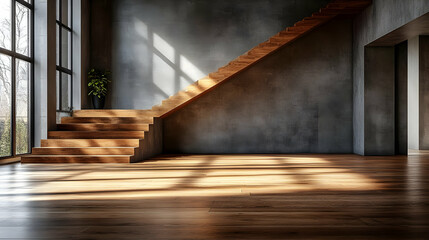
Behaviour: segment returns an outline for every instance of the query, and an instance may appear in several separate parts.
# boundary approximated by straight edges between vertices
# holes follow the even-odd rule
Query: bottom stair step
[[[132,157],[134,156],[128,155],[30,155],[26,156],[21,156],[21,163],[128,163],[132,162]]]
[[[134,155],[135,147],[43,147],[39,148],[33,148],[32,153],[34,155]]]

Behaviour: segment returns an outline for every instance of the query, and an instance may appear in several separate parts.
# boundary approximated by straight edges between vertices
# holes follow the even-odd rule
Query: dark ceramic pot
[[[103,109],[104,107],[105,102],[105,98],[103,95],[101,98],[97,98],[99,97],[95,95],[92,95],[92,101],[94,109]]]

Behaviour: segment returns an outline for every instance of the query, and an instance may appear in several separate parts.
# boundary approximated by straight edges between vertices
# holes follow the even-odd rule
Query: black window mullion
[[[29,88],[30,92],[29,96],[31,103],[29,106],[29,119],[30,123],[28,124],[29,130],[29,143],[28,148],[29,146],[28,152],[32,154],[32,148],[34,145],[34,114],[34,110],[35,106],[34,101],[34,61],[32,61],[30,66],[31,71],[30,80],[30,84],[31,84]],[[32,10],[30,10],[31,14],[30,16],[31,18],[31,28],[30,32],[31,36],[31,44],[30,42],[31,49],[30,54],[31,60],[35,59],[34,58],[34,8],[32,4]],[[33,5],[34,1],[34,0],[30,1]]]
[[[73,67],[73,33],[71,30],[70,35],[70,68],[72,71]],[[70,109],[68,110],[72,111],[73,109],[73,76],[71,72],[69,82],[70,80],[70,91],[69,91],[71,95],[70,97],[70,101],[69,106],[70,104]],[[69,0],[70,2],[70,7],[69,5],[70,10],[68,14],[70,19],[70,26],[72,29],[73,23],[73,0]]]
[[[12,88],[11,95],[11,125],[12,123],[11,130],[11,138],[12,156],[16,156],[16,60],[15,55],[12,55],[11,58],[11,82],[11,90]],[[11,8],[12,12],[11,16],[11,25],[12,35],[11,39],[12,41],[11,46],[12,44],[11,49],[13,53],[16,53],[16,1],[12,0]]]
[[[58,32],[59,42],[59,46],[58,52],[59,50],[59,66],[62,67],[62,47],[63,49],[62,42],[62,29],[61,25],[58,25],[58,29],[59,33]],[[59,93],[59,104],[58,108],[61,112],[62,108],[62,74],[60,70],[59,75],[59,82],[58,80],[59,87],[58,85]],[[58,1],[59,5],[58,9],[59,13],[59,22],[62,23],[62,0],[60,0]]]
[[[56,65],[56,70],[58,70],[59,71],[67,74],[70,75],[72,74],[72,71],[69,69],[63,67],[57,66]]]
[[[33,63],[33,58],[31,57],[26,56],[22,54],[14,52],[13,51],[2,48],[0,48],[0,53],[10,56],[15,58],[24,60],[28,62]]]
[[[30,9],[31,10],[35,9],[34,8],[32,4],[27,2],[23,0],[14,0],[17,2]]]
[[[72,29],[68,26],[58,20],[56,20],[56,23],[63,28],[67,29],[69,32],[72,32]]]

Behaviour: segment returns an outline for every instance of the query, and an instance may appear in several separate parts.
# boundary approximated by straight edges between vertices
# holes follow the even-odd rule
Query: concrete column
[[[48,130],[55,130],[56,126],[56,54],[55,50],[56,42],[56,28],[55,24],[56,16],[56,1],[35,0],[34,7],[35,20],[34,25],[35,29],[34,44],[35,59],[34,66],[34,137],[34,146],[40,146],[40,140],[46,138]]]
[[[408,147],[411,149],[419,149],[419,86],[419,35],[418,37],[413,38],[408,41]]]
[[[429,150],[429,36],[420,36],[419,39],[419,101],[419,150]]]
[[[90,7],[90,1],[85,0],[81,2],[81,6],[80,10],[81,12],[80,16],[81,24],[80,22],[81,30],[81,57],[80,61],[81,71],[81,109],[86,109],[91,108],[91,103],[88,95],[87,80],[87,74],[89,70],[90,66]]]
[[[82,78],[82,67],[81,63],[82,53],[82,32],[81,9],[81,0],[72,0],[73,2],[72,7],[73,5],[73,32],[72,36],[73,52],[73,60],[72,64],[73,74],[73,87],[72,91],[73,95],[73,101],[72,105],[74,110],[80,110],[81,108],[82,96],[81,98]]]
[[[407,94],[408,86],[407,88],[408,80],[408,65],[407,61],[408,47],[407,41],[406,41],[395,46],[395,153],[399,155],[408,155],[408,131],[407,127],[408,123],[407,119],[408,113],[407,114],[408,108],[407,106],[408,102],[408,92]]]
[[[364,55],[365,64],[364,75],[364,155],[395,155],[395,47],[366,47]]]
[[[418,36],[409,40],[408,53],[408,119],[409,123],[408,128],[409,134],[408,138],[409,142],[409,148],[419,150],[429,150],[429,36]]]

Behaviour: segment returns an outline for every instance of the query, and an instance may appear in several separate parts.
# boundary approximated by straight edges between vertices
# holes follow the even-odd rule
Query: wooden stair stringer
[[[139,146],[136,150],[134,159],[130,162],[139,162],[153,157],[162,153],[163,146],[162,131],[162,119],[158,117],[154,117],[153,123],[149,125],[149,130],[144,133],[144,139],[139,139]]]
[[[258,63],[263,59],[275,53],[284,47],[291,44],[317,29],[321,26],[341,15],[353,15],[358,13],[373,2],[370,0],[336,0],[329,4],[318,12],[313,14],[311,17],[307,17],[273,36],[269,39],[253,48],[230,62],[226,65],[222,67],[217,71],[212,73],[190,85],[189,87],[197,88],[198,92],[193,94],[195,96],[182,100],[174,100],[178,94],[184,94],[185,90],[180,91],[174,95],[165,100],[159,105],[154,106],[151,110],[158,113],[158,117],[164,118],[177,111],[208,93],[227,81]],[[237,71],[229,71],[228,67],[236,63],[240,63],[242,59],[251,59],[248,61],[246,60],[247,66],[237,68]],[[208,87],[198,87],[198,82],[202,80],[212,80],[214,84]],[[224,69],[225,76],[221,73]],[[218,76],[215,78],[210,76]],[[294,37],[287,37],[290,35]]]
[[[189,104],[203,96],[229,80],[239,74],[260,62],[261,61],[266,57],[267,57],[275,53],[287,45],[291,44],[295,41],[301,38],[315,30],[317,28],[312,28],[304,33],[290,40],[286,43],[273,50],[272,51],[267,53],[262,57],[258,58],[253,61],[247,66],[235,72],[226,78],[221,81],[220,81],[213,86],[206,89],[202,88],[200,93],[186,101],[172,108],[164,113],[160,114],[159,117],[163,118],[168,116],[179,110],[183,107]],[[211,77],[207,76],[202,79],[207,79]],[[332,19],[328,19],[325,23],[330,20]],[[268,41],[264,42],[262,43],[268,43]],[[231,61],[231,62],[235,61],[235,59]],[[195,82],[196,84],[199,80]],[[240,57],[244,55],[239,56]],[[248,53],[247,51],[246,54]]]

